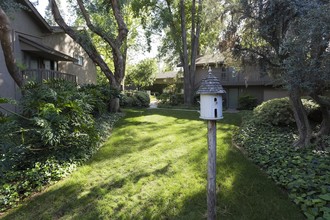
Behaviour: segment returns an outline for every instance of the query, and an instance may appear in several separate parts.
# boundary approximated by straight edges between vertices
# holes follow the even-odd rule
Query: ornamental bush
[[[10,117],[6,116],[2,116],[0,122],[0,212],[16,205],[19,200],[28,196],[33,192],[40,190],[44,186],[58,180],[70,173],[78,165],[90,158],[98,149],[101,142],[109,135],[114,123],[121,117],[117,114],[101,114],[107,104],[101,102],[109,99],[102,91],[104,88],[96,86],[90,86],[80,89],[74,84],[61,80],[53,80],[42,84],[30,83],[24,87],[24,94],[20,103],[21,114],[16,114]],[[8,102],[0,98],[0,102]]]
[[[168,93],[163,93],[158,97],[157,98],[161,104],[169,105],[174,106],[181,105],[179,104],[184,104],[184,95],[179,93],[176,93],[170,92]]]
[[[85,148],[93,148],[98,141],[98,137],[96,133],[93,115],[91,114],[94,108],[91,104],[89,100],[91,96],[83,92],[79,92],[77,87],[72,83],[61,80],[55,80],[40,84],[31,84],[24,88],[24,94],[20,106],[22,110],[23,116],[30,118],[30,120],[22,120],[20,125],[28,130],[25,133],[25,142],[31,145],[32,149],[60,151],[66,148],[75,148],[76,153],[84,152]]]
[[[289,100],[288,98],[279,98],[270,100],[264,102],[258,106],[253,110],[253,118],[257,124],[272,125],[278,126],[282,126],[294,124],[295,120],[294,121],[293,111],[290,105]]]
[[[142,107],[149,107],[150,101],[150,97],[146,92],[138,91],[134,94],[134,98],[135,96],[140,102]]]
[[[281,126],[294,125],[295,121],[293,111],[290,103],[288,98],[279,98],[270,100],[264,102],[258,106],[253,110],[253,119],[256,124],[268,125]],[[322,116],[319,105],[309,98],[302,98],[302,102],[308,115],[309,119],[315,122],[322,122]]]
[[[121,94],[120,97],[120,105],[123,107],[149,107],[150,102],[150,98],[149,94],[143,91],[135,91],[133,92],[126,92]]]
[[[109,84],[102,84],[98,85],[92,84],[85,84],[77,91],[85,93],[89,97],[87,101],[93,108],[92,110],[92,114],[96,117],[97,117],[107,112],[110,106],[111,101],[115,98],[120,97],[120,93],[118,90],[110,88]]]

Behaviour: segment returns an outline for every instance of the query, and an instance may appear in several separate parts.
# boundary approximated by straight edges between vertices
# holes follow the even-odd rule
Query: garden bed
[[[245,153],[251,160],[267,173],[268,176],[277,183],[281,187],[287,190],[292,201],[300,207],[302,211],[308,219],[330,219],[330,155],[328,151],[315,150],[316,145],[306,149],[293,149],[292,144],[297,135],[296,130],[291,125],[283,126],[279,126],[261,125],[257,123],[251,114],[246,116],[241,127],[235,135],[234,141]]]

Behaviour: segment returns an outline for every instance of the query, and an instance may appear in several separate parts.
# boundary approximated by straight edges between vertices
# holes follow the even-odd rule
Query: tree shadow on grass
[[[284,193],[255,166],[248,161],[239,153],[234,150],[230,150],[225,156],[217,159],[217,203],[216,207],[217,219],[236,220],[240,219],[245,220],[288,220],[301,220],[305,218],[297,207],[293,203],[289,201],[288,196]],[[207,182],[205,181],[205,190],[200,191],[192,196],[186,198],[182,207],[179,213],[175,215],[166,215],[165,219],[207,219]],[[207,176],[205,167],[205,178],[206,180]],[[165,216],[159,215],[159,219]],[[196,166],[197,164],[199,160],[196,160]]]
[[[109,151],[102,149],[89,165],[108,159],[110,164],[115,160],[120,161],[112,174],[108,173],[97,181],[92,182],[75,180],[74,177],[58,186],[53,186],[47,191],[41,194],[8,215],[3,219],[205,219],[207,211],[206,202],[207,153],[206,136],[206,125],[199,123],[196,114],[183,113],[178,115],[164,111],[151,110],[145,115],[158,114],[167,117],[173,117],[178,124],[183,123],[183,120],[192,120],[189,128],[184,127],[179,129],[183,142],[181,147],[183,151],[178,153],[173,151],[171,144],[166,143],[167,147],[162,149],[162,154],[156,162],[152,161],[145,164],[142,163],[126,170],[121,167],[144,158],[127,158],[127,154],[137,152],[146,157],[154,155],[148,150],[156,148],[162,135],[157,138],[151,139],[147,136],[133,149],[120,149],[126,134],[133,135],[132,140],[128,140],[125,144],[133,143],[135,134],[129,132],[131,126],[143,126],[146,132],[160,128],[156,122],[137,121],[133,119],[145,114],[137,111],[128,114],[118,127],[114,134],[118,139],[111,143],[118,148],[114,152],[111,146]],[[227,149],[223,146],[231,146],[231,133],[233,129],[232,125],[237,125],[239,119],[228,117],[221,121],[218,127],[217,176],[217,214],[219,219],[303,219],[296,207],[288,201],[286,196],[249,161],[244,158],[241,153],[232,148]],[[184,152],[185,146],[204,137],[201,143],[206,146]],[[192,176],[186,177],[185,169],[193,169]],[[98,174],[94,167],[86,175],[94,172],[94,176]],[[125,171],[125,174],[117,177],[111,175]],[[162,126],[174,126],[168,123]],[[176,179],[177,175],[182,179]],[[175,156],[170,158],[171,153]],[[199,129],[197,133],[195,129]]]
[[[82,191],[84,187],[84,183],[79,183],[77,182],[63,185],[63,186],[56,189],[52,189],[42,194],[37,195],[29,202],[17,208],[11,213],[4,217],[3,219],[52,219],[118,219],[118,212],[125,208],[125,205],[119,201],[111,204],[110,212],[104,212],[101,208],[99,202],[101,200],[113,191],[120,190],[129,184],[134,184],[143,179],[152,176],[159,177],[167,173],[171,164],[166,164],[166,165],[152,171],[139,172],[141,171],[133,172],[124,178],[121,178],[111,182],[101,182],[103,183],[92,187],[88,190]],[[135,219],[141,219],[138,215]],[[143,207],[142,210],[146,208],[148,207]],[[143,218],[143,213],[141,213],[141,214]]]
[[[81,191],[85,183],[71,183],[44,193],[38,196],[27,204],[19,208],[14,212],[3,219],[119,219],[206,219],[207,208],[206,203],[206,180],[205,183],[205,188],[199,190],[192,194],[186,195],[178,201],[181,189],[184,192],[184,186],[176,191],[172,191],[170,197],[164,198],[164,192],[160,190],[153,192],[147,192],[151,194],[149,198],[141,198],[136,201],[128,197],[135,197],[126,192],[124,197],[115,201],[110,202],[106,208],[108,210],[103,210],[104,204],[100,206],[100,200],[110,194],[117,193],[124,189],[126,185],[138,183],[151,177],[162,178],[168,173],[171,168],[171,164],[167,164],[155,170],[142,172],[138,171],[132,173],[128,176],[112,182],[103,182],[90,188],[88,191]],[[271,181],[267,180],[267,178],[249,163],[239,163],[238,161],[243,160],[240,155],[233,151],[230,151],[225,157],[218,161],[217,174],[217,213],[218,219],[224,219],[228,220],[233,219],[277,219],[304,219],[297,210],[275,186]],[[140,206],[138,211],[135,210],[136,206]],[[129,205],[133,200],[135,205]]]
[[[141,138],[140,132],[142,131],[146,133],[151,132],[159,131],[160,135],[162,132],[162,128],[172,126],[178,123],[179,120],[185,120],[184,124],[187,123],[186,120],[196,121],[200,121],[197,116],[197,112],[188,112],[174,111],[159,110],[155,111],[151,110],[126,110],[126,116],[120,120],[116,126],[110,138],[110,143],[108,140],[104,145],[109,144],[113,146],[109,147],[102,147],[100,151],[98,152],[90,163],[98,162],[103,160],[107,160],[113,158],[119,157],[123,155],[145,150],[153,147],[160,143],[157,136],[147,137]],[[181,130],[181,138],[188,138],[187,143],[191,142],[196,140],[194,133],[196,132],[193,128],[189,127],[182,127]],[[144,121],[143,117],[151,116],[153,115],[159,115],[163,117],[170,117],[174,119],[166,123],[162,122],[159,126],[159,121],[151,122],[146,119]],[[196,129],[200,129],[199,125],[193,127]],[[136,131],[137,126],[141,128],[140,130]],[[116,136],[116,140],[112,139]],[[131,146],[136,146],[133,148],[129,147]],[[137,140],[139,142],[137,145]],[[139,117],[144,116],[141,118]]]

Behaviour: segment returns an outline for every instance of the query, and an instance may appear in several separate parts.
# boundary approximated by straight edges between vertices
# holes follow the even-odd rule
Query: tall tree
[[[228,26],[227,30],[219,47],[223,50],[229,49],[234,56],[243,58],[243,60],[250,60],[257,61],[262,68],[281,80],[289,91],[289,95],[292,105],[297,126],[299,133],[299,138],[293,145],[299,147],[304,147],[310,144],[312,137],[312,130],[308,120],[307,115],[301,100],[301,96],[305,94],[311,95],[322,107],[323,117],[324,122],[318,135],[329,133],[329,107],[321,96],[329,85],[329,72],[326,68],[329,64],[329,52],[330,38],[329,33],[330,23],[329,25],[330,15],[329,10],[330,5],[329,1],[317,0],[283,1],[279,0],[226,0],[227,8],[224,12]]]
[[[163,54],[172,53],[171,59],[178,61],[182,64],[184,71],[184,98],[185,104],[190,105],[192,104],[193,100],[195,81],[195,61],[197,57],[199,49],[199,40],[201,28],[201,18],[203,2],[202,0],[185,2],[184,0],[174,0],[176,1],[168,0],[162,1],[152,0],[153,1],[144,0],[140,1],[136,0],[133,3],[137,16],[144,16],[143,25],[149,35],[153,32],[156,31],[165,33],[162,49]],[[175,56],[179,58],[179,60],[173,59]]]
[[[320,136],[330,134],[330,102],[323,96],[325,92],[329,87],[330,73],[329,69],[330,63],[330,26],[329,22],[330,18],[330,3],[325,1],[302,1],[299,6],[301,15],[295,19],[286,42],[284,43],[285,49],[289,55],[284,59],[284,67],[285,73],[283,77],[289,84],[300,88],[304,94],[311,96],[320,106],[323,118],[320,130],[314,135],[317,139]]]
[[[105,0],[101,2],[103,7],[98,9],[100,14],[104,12],[105,17],[112,15],[114,19],[114,26],[117,30],[110,32],[106,31],[102,26],[95,22],[93,20],[85,6],[82,0],[76,0],[78,7],[78,11],[84,20],[85,24],[88,28],[88,30],[81,30],[70,27],[65,21],[62,16],[55,0],[49,0],[53,15],[56,22],[66,33],[84,49],[91,59],[95,62],[105,75],[109,81],[111,88],[114,89],[120,90],[121,84],[124,77],[125,71],[126,58],[123,54],[122,47],[127,39],[128,31],[122,12],[122,5],[119,4],[118,0]],[[110,46],[112,53],[114,66],[114,70],[111,69],[100,54],[93,41],[90,35],[90,32],[100,37],[104,42],[106,44]],[[115,112],[119,111],[119,98],[115,98],[110,104],[110,111]],[[113,32],[117,33],[113,36]],[[91,5],[94,2],[90,2]],[[98,6],[96,3],[94,6]]]
[[[14,8],[17,7],[22,7],[16,3],[8,1],[2,1],[0,4],[0,41],[4,56],[6,65],[7,68],[9,73],[17,85],[21,88],[23,85],[23,79],[20,73],[20,71],[17,65],[12,46],[11,31],[11,27],[9,18],[4,10],[5,9],[9,10]]]

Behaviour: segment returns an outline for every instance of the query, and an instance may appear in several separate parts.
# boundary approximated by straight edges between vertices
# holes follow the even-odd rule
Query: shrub
[[[139,103],[140,102],[142,107],[149,107],[150,101],[150,95],[149,97],[148,93],[140,91],[138,91],[134,94],[134,98],[135,96],[138,101],[139,99]]]
[[[184,102],[184,98],[183,94],[175,93],[169,92],[171,93],[162,93],[158,98],[159,102],[162,104],[166,104],[174,106],[185,103]]]
[[[253,110],[253,116],[255,123],[259,124],[270,125],[283,126],[293,124],[295,120],[294,119],[293,112],[290,105],[289,100],[288,98],[277,98],[279,99],[274,99],[264,102]]]
[[[150,97],[148,93],[140,91],[136,91],[132,92],[126,92],[120,95],[120,105],[123,107],[149,107],[150,101]]]
[[[174,105],[172,106],[182,104],[184,103],[184,98],[183,94],[179,94],[175,93],[171,95],[170,96],[170,105]]]
[[[86,84],[88,85],[83,85],[79,90],[79,92],[82,92],[89,96],[88,101],[87,99],[89,105],[93,106],[92,114],[96,117],[101,115],[105,113],[109,109],[111,101],[115,98],[119,97],[120,99],[120,94],[118,90],[114,89],[111,89],[109,85],[107,84],[102,84],[98,85],[92,84]]]
[[[57,80],[53,81],[49,81],[43,84],[30,83],[24,87],[24,93],[20,105],[23,115],[16,114],[15,117],[6,117],[0,123],[0,212],[16,205],[19,200],[29,195],[34,191],[39,190],[45,185],[58,180],[72,171],[76,166],[90,158],[100,146],[100,141],[104,140],[109,134],[114,122],[118,120],[119,114],[103,115],[96,120],[91,113],[96,109],[100,114],[103,104],[98,101],[107,99],[102,91],[103,88],[96,86],[88,86],[82,89],[78,89],[74,84],[64,81]]]
[[[28,130],[25,134],[26,142],[33,145],[31,149],[41,149],[58,150],[69,147],[75,148],[79,154],[84,148],[93,148],[98,138],[95,131],[94,124],[94,120],[92,114],[93,106],[89,104],[89,100],[90,96],[78,91],[76,86],[67,82],[63,82],[63,86],[58,80],[46,82],[48,83],[30,85],[24,89],[24,95],[21,102],[21,108],[24,116],[32,118],[31,120],[23,121],[22,126],[28,128]]]
[[[253,110],[257,105],[257,98],[253,96],[249,95],[247,95],[239,97],[239,108],[237,109],[242,110]]]
[[[125,107],[132,107],[133,105],[133,99],[132,97],[127,95],[128,94],[121,94],[120,99],[120,106]]]
[[[157,98],[161,104],[167,104],[169,101],[170,94],[168,93],[163,93],[158,96],[160,97],[157,97]]]
[[[293,111],[290,103],[288,98],[277,98],[279,99],[274,99],[264,102],[258,106],[253,110],[253,114],[255,123],[259,124],[280,126],[293,125],[295,121]],[[318,123],[322,121],[322,114],[319,105],[312,100],[307,98],[302,98],[302,102],[308,115],[308,118],[313,121]]]

